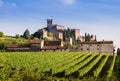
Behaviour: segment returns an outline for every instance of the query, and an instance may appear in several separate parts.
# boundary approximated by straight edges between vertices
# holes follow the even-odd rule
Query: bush
[[[2,32],[0,32],[0,37],[4,37],[4,33]]]

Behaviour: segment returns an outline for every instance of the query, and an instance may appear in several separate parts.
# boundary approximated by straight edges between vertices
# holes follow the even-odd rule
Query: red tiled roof
[[[41,49],[51,50],[58,49],[65,49],[67,47],[57,46],[45,46]]]
[[[34,40],[30,40],[29,43],[32,44],[40,44],[41,42],[41,40],[37,40],[33,39]]]
[[[28,47],[28,45],[26,44],[21,45],[23,44],[9,44],[8,43],[7,48],[18,48],[22,47],[20,48]]]
[[[80,45],[81,44],[112,44],[114,42],[112,41],[98,41],[88,42],[84,42],[78,41]]]
[[[44,44],[46,46],[61,46],[61,41],[45,41]]]

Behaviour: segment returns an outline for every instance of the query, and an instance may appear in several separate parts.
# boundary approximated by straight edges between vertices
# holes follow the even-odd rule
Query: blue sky
[[[97,39],[100,40],[113,40],[115,45],[118,47],[120,47],[120,0],[0,0],[0,31],[2,31],[7,35],[24,34],[22,33],[26,30],[24,29],[29,29],[31,33],[35,32],[37,30],[46,26],[46,19],[51,17],[54,19],[54,23],[57,24],[64,25],[66,29],[67,27],[72,28],[79,28],[81,32],[81,35],[84,35],[85,32],[97,35]]]

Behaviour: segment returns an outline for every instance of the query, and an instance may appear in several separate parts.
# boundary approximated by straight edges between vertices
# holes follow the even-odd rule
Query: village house
[[[44,43],[44,47],[41,49],[44,51],[66,51],[67,49],[68,48],[63,45],[63,41],[59,40],[60,41],[45,41]]]
[[[9,44],[8,46],[7,44],[6,51],[16,52],[14,51],[29,51],[30,50],[29,45],[26,44],[26,45],[12,44]]]
[[[35,51],[39,51],[43,48],[44,44],[44,40],[38,40],[32,39],[34,40],[30,40],[29,43],[30,47],[29,45],[30,50]]]
[[[66,48],[63,44],[63,41],[60,40],[56,41],[49,41],[39,40],[33,39],[31,40],[30,40],[28,45],[23,45],[13,44],[7,45],[7,47],[6,51],[66,51],[67,47]]]

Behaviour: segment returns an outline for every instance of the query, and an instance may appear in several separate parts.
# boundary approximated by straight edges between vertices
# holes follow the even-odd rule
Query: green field
[[[110,54],[104,55],[104,53],[99,54],[97,53],[76,52],[2,52],[0,54],[0,81],[55,81],[59,80],[66,81],[104,81],[119,81],[120,73],[120,57],[116,57],[116,53],[114,56],[110,56]]]

